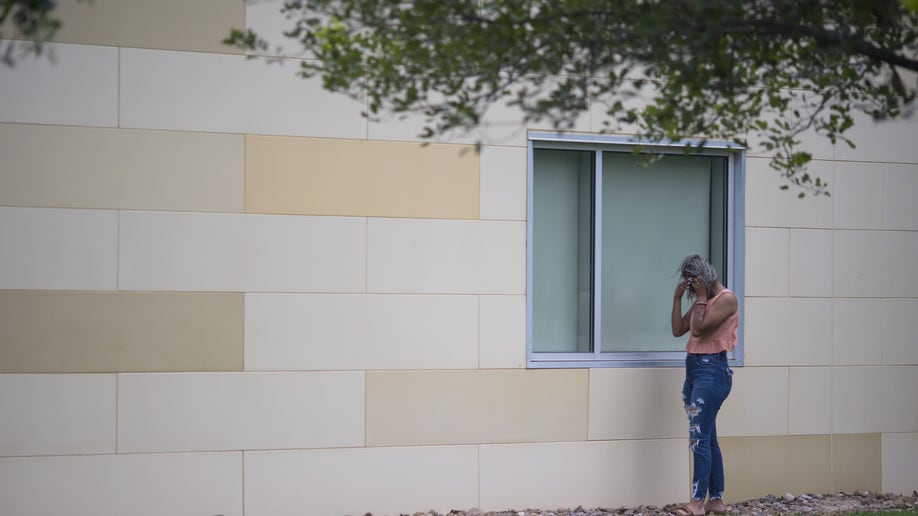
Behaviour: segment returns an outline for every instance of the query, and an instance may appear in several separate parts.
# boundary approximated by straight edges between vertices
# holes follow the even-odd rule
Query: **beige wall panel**
[[[386,515],[415,514],[435,508],[442,515],[455,508],[464,510],[478,506],[478,448],[474,446],[357,448],[325,450],[289,450],[245,452],[245,514],[255,516],[275,515],[292,516],[329,516],[375,514]]]
[[[117,127],[119,106],[118,99],[119,84],[118,77],[118,49],[111,47],[72,45],[52,43],[45,48],[46,53],[39,57],[28,57],[18,60],[15,67],[0,65],[0,82],[3,86],[4,101],[0,103],[0,122],[40,123],[109,127]]]
[[[4,163],[0,171],[0,205],[79,208],[241,212],[244,204],[243,137],[237,135],[52,126],[0,124],[0,150]]]
[[[687,437],[687,421],[680,393],[684,382],[684,370],[676,368],[638,369],[622,368],[590,369],[589,424],[589,440],[610,439],[646,439]]]
[[[830,186],[834,203],[835,227],[847,229],[882,229],[884,213],[884,165],[880,163],[848,162],[837,162],[835,166],[835,184]]]
[[[918,277],[916,273],[915,258],[918,254],[918,231],[853,231],[842,230],[835,232],[834,243],[834,294],[839,297],[918,297]]]
[[[880,365],[882,356],[882,338],[877,337],[883,335],[883,317],[882,312],[883,300],[877,299],[836,298],[832,301],[834,306],[833,321],[833,365]]]
[[[178,293],[0,291],[0,372],[135,372],[158,371],[238,371],[242,369],[243,347],[243,296],[239,294]]]
[[[915,404],[918,399],[918,366],[887,366],[885,367],[836,367],[833,373],[833,391],[832,396],[833,432],[839,434],[877,433],[892,432],[918,432],[918,411]]]
[[[525,220],[527,215],[527,152],[525,148],[513,147],[484,146],[481,151],[480,177],[481,189],[481,219]]]
[[[473,219],[479,218],[479,159],[472,146],[434,144],[424,147],[417,143],[348,140],[246,136],[246,210],[251,213],[264,213]]]
[[[769,159],[749,157],[746,164],[746,226],[822,228],[831,228],[833,224],[833,197],[807,195],[806,199],[799,199],[793,186],[787,192],[778,188],[786,183],[777,172],[769,167]],[[831,190],[834,176],[832,163],[828,161],[813,161],[808,166],[808,171],[813,175],[828,181]]]
[[[0,508],[5,515],[28,516],[46,515],[137,516],[195,516],[208,515],[243,516],[242,452],[225,453],[99,455],[63,457],[0,458]]]
[[[209,373],[121,374],[118,380],[118,453],[173,452],[354,447],[364,446],[364,373],[359,371],[341,372]]]
[[[832,435],[833,482],[832,491],[837,492],[867,491],[874,492],[880,491],[882,487],[881,482],[882,464],[881,437],[878,433],[867,435]]]
[[[812,436],[752,437],[720,438],[719,442],[723,453],[726,485],[725,498],[728,503],[762,497],[769,494],[780,495],[787,493],[828,493],[832,490],[831,465],[831,437],[827,435]]]
[[[789,253],[790,249],[789,230],[782,228],[752,228],[746,227],[745,262],[745,295],[754,297],[759,296],[772,296],[787,297],[789,290]]]
[[[882,435],[882,491],[904,494],[909,494],[918,488],[918,451],[918,433],[890,433]]]
[[[522,368],[526,366],[526,296],[479,296],[479,367],[484,369],[489,368]]]
[[[833,305],[831,298],[747,298],[745,305],[745,366],[779,366],[830,365],[832,358],[832,336],[830,331],[832,327]]]
[[[588,370],[574,370],[504,370],[368,372],[366,402],[366,442],[367,446],[557,441],[577,441],[587,439]]]
[[[366,265],[367,291],[377,293],[488,294],[524,294],[526,286],[525,223],[514,221],[481,221],[414,219],[370,218],[367,223],[367,260]]]
[[[230,28],[243,28],[245,21],[245,2],[220,0],[160,0],[156,2],[141,0],[94,0],[90,1],[64,0],[59,3],[58,10],[63,26],[55,37],[56,42],[70,43],[210,52],[242,53],[220,42],[229,35]]]
[[[801,296],[816,297],[831,297],[833,292],[832,285],[833,277],[832,273],[833,231],[829,230],[814,230],[792,229],[789,236],[789,295],[793,297]]]
[[[649,504],[663,505],[688,498],[690,481],[686,440],[674,439],[670,440],[636,440],[564,443],[485,445],[480,449],[480,509],[490,511],[536,507],[546,509],[561,507],[616,507]]]
[[[788,418],[789,434],[831,434],[831,367],[791,367],[789,371],[789,414]]]
[[[724,403],[717,419],[718,436],[763,436],[786,435],[788,426],[788,368],[780,367],[743,367],[734,369],[732,392]]]
[[[447,296],[332,294],[246,294],[245,323],[245,370],[350,370],[393,369],[472,369],[478,366],[478,304],[475,296]]]
[[[882,318],[882,361],[884,365],[918,365],[918,340],[915,335],[915,323],[918,319],[918,299],[887,299],[883,301]]]
[[[118,213],[114,211],[5,207],[0,207],[0,289],[95,290],[115,290],[118,285]]]
[[[886,164],[885,169],[885,192],[883,205],[885,228],[893,230],[918,230],[918,203],[914,202],[918,194],[918,165],[912,164],[908,165],[902,164]]]
[[[54,375],[5,374],[0,376],[0,456],[23,456],[115,453],[116,407],[116,379],[114,374],[96,375]]]
[[[876,121],[868,114],[861,112],[852,113],[854,120],[854,125],[845,135],[857,146],[853,148],[843,142],[836,146],[835,160],[903,163],[918,163],[918,146],[914,145],[914,136],[918,127],[918,120],[913,117]]]

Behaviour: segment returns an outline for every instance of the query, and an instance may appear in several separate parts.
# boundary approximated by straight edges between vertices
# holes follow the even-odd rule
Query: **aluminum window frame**
[[[598,344],[602,334],[601,297],[597,293],[601,284],[602,228],[602,152],[631,152],[640,147],[643,152],[682,154],[686,144],[699,145],[700,139],[675,142],[649,142],[622,136],[587,134],[576,134],[530,131],[527,140],[526,311],[526,362],[529,369],[623,367],[684,367],[685,351],[653,352],[603,352]],[[591,290],[592,304],[591,353],[568,353],[534,352],[532,348],[533,272],[533,217],[534,149],[586,150],[594,153],[593,231],[594,245]],[[731,142],[706,140],[694,154],[727,157],[726,250],[726,286],[734,292],[737,298],[741,316],[738,331],[738,346],[727,356],[731,366],[742,366],[744,362],[744,328],[745,228],[745,149]]]

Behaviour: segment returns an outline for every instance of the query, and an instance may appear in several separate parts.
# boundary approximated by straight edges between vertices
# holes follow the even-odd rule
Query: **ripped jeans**
[[[693,500],[703,500],[708,494],[710,499],[722,499],[724,490],[724,475],[723,460],[717,439],[715,422],[717,414],[732,388],[732,371],[729,367],[725,352],[716,354],[688,354],[686,358],[686,376],[682,392],[682,396],[689,424],[689,447],[693,454],[694,468],[692,494]]]

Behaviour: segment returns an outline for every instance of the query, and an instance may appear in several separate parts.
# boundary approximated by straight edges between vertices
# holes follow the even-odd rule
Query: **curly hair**
[[[698,277],[704,282],[709,292],[714,291],[714,286],[718,279],[718,275],[715,268],[706,260],[698,254],[693,254],[684,258],[676,272],[684,279],[688,279],[692,277]],[[687,291],[689,298],[695,298],[695,291],[690,287]]]

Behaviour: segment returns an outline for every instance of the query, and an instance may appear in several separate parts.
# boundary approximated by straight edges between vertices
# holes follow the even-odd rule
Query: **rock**
[[[784,495],[783,499],[788,502],[793,502],[796,498],[795,496],[790,493],[788,493]]]
[[[866,491],[861,491],[857,493],[860,496],[864,498],[869,497],[870,493]]]

